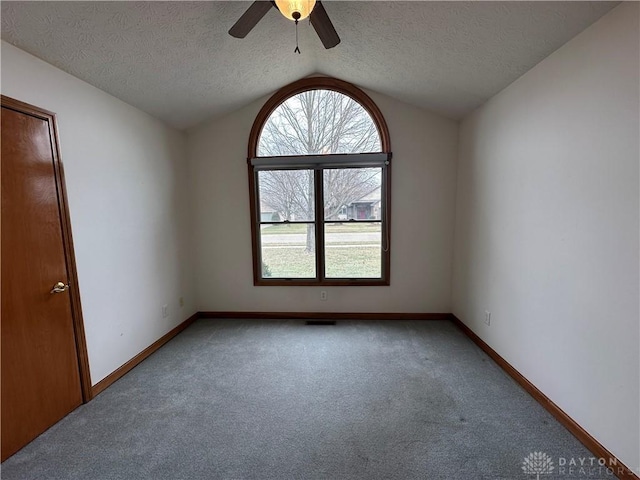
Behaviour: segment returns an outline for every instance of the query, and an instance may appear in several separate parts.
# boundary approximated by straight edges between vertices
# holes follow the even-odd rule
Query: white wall
[[[253,287],[248,181],[246,160],[249,133],[256,115],[268,98],[263,99],[227,116],[190,131],[188,142],[195,214],[196,289],[199,310],[242,311],[450,312],[451,275],[458,126],[455,122],[374,93],[368,92],[385,116],[390,132],[393,155],[392,190],[391,287],[321,287],[328,292],[328,301],[320,301],[320,287]]]
[[[640,468],[639,321],[639,63],[638,2],[622,4],[568,43],[463,121],[460,138],[454,266],[453,312],[493,348],[589,432],[631,468]],[[491,327],[482,322],[485,310],[492,311]]]
[[[58,120],[62,159],[65,171],[92,380],[96,383],[155,341],[172,328],[195,312],[190,251],[188,244],[188,195],[185,135],[86,83],[2,41],[1,48],[1,94],[56,112]],[[169,316],[163,319],[161,311],[162,304],[169,305]],[[179,296],[184,296],[185,307],[179,308]]]

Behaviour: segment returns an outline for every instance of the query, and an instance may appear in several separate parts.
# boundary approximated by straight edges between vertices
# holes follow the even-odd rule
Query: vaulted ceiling
[[[182,130],[240,107],[295,80],[313,74],[330,75],[457,119],[473,110],[614,7],[618,2],[464,2],[328,1],[323,3],[343,42],[331,50],[324,50],[312,27],[304,20],[300,26],[301,55],[295,54],[295,26],[273,8],[245,39],[232,38],[227,31],[252,2],[55,2],[2,2],[2,39]]]

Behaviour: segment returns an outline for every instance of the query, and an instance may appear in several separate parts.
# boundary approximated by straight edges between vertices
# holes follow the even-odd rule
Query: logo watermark
[[[554,474],[563,478],[589,478],[594,479],[611,478],[624,473],[624,466],[618,464],[617,458],[577,457],[558,457],[556,460],[546,453],[541,451],[534,451],[524,458],[521,467],[525,475],[536,475],[536,480],[539,480],[546,475]]]
[[[536,475],[536,480],[540,480],[540,475],[551,474],[554,470],[554,465],[550,456],[543,452],[531,452],[523,461],[522,469],[526,475]]]

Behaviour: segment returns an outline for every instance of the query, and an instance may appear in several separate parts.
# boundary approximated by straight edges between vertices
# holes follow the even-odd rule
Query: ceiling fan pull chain
[[[294,53],[302,54],[301,53],[301,52],[298,45],[298,21],[296,18],[295,22],[296,36],[296,48],[294,49]]]

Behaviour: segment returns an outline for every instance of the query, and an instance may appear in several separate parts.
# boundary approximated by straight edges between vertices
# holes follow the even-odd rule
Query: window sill
[[[303,279],[294,279],[290,280],[280,279],[258,279],[254,281],[254,286],[389,286],[390,282],[385,279],[334,279],[321,281],[312,279],[307,280]]]

